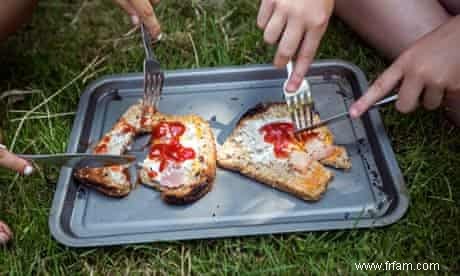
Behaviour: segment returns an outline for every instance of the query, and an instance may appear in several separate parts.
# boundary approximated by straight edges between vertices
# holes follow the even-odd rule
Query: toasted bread
[[[333,146],[334,138],[328,127],[322,127],[317,129],[300,139],[294,137],[293,133],[286,136],[288,141],[284,144],[285,150],[277,153],[274,145],[266,141],[262,130],[264,126],[281,123],[288,127],[290,123],[289,115],[286,104],[274,103],[273,104],[259,105],[247,112],[240,120],[231,135],[219,149],[217,162],[220,167],[236,171],[251,178],[280,190],[290,193],[304,200],[318,200],[325,191],[333,176],[332,172],[326,169],[322,164],[329,165],[340,168],[350,168],[351,164],[346,151],[343,147]],[[282,158],[277,154],[285,154]]]
[[[80,180],[80,182],[101,192],[107,195],[114,197],[122,197],[127,195],[131,190],[130,176],[128,168],[123,166],[110,166],[112,167],[92,168],[84,168],[77,170],[74,174],[75,177]]]
[[[132,143],[136,135],[142,131],[141,123],[144,113],[142,102],[131,106],[114,125],[110,131],[106,133],[92,151],[98,154],[123,154]],[[74,171],[74,176],[81,184],[92,187],[101,192],[107,195],[115,197],[120,197],[128,195],[131,189],[130,179],[128,169],[124,166],[111,166],[100,168],[85,168]]]
[[[182,175],[180,180],[173,183],[165,183],[164,179],[151,177],[151,165],[155,166],[157,160],[147,157],[142,168],[139,172],[139,181],[144,184],[155,188],[160,191],[162,199],[166,202],[174,204],[183,204],[196,201],[211,190],[216,171],[216,154],[214,138],[209,124],[196,115],[180,116],[166,115],[158,113],[152,108],[146,108],[140,103],[130,107],[114,125],[110,131],[105,134],[93,150],[94,153],[103,154],[123,154],[129,147],[137,135],[154,130],[156,125],[167,122],[182,122],[187,128],[180,140],[185,146],[193,148],[195,156],[192,160],[187,160],[181,164],[171,164],[175,167],[183,167],[187,173]],[[90,186],[103,193],[110,196],[119,197],[127,195],[131,190],[130,178],[128,168],[121,166],[113,166],[101,168],[84,168],[76,171],[74,175],[81,183]],[[153,146],[163,142],[152,139]],[[164,173],[156,172],[160,175],[165,175]]]
[[[106,133],[99,142],[93,150],[94,153],[103,154],[121,154],[125,152],[134,140],[135,136],[139,133],[140,129],[141,121],[143,114],[143,108],[141,103],[131,106],[120,118],[114,125],[111,130]]]
[[[139,172],[139,179],[142,184],[152,187],[161,192],[161,196],[164,201],[173,204],[183,204],[192,202],[197,200],[211,190],[216,172],[216,153],[214,137],[211,129],[208,123],[201,118],[195,115],[178,116],[161,114],[158,113],[152,117],[152,136],[150,153],[145,159]],[[169,148],[166,153],[160,153],[160,148],[169,147],[173,140],[179,145],[178,151],[182,152],[186,151],[193,152],[188,159],[179,161],[165,158],[162,154],[171,155]],[[177,125],[183,127],[181,134],[173,135],[170,126],[175,126]],[[158,136],[154,134],[159,130],[166,132]]]

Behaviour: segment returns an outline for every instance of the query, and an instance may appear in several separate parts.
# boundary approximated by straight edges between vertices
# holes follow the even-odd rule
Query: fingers
[[[333,6],[333,1],[318,1],[314,4],[307,1],[267,0],[262,0],[257,19],[257,24],[259,28],[264,29],[264,40],[269,44],[275,44],[279,42],[278,48],[273,62],[275,66],[280,68],[284,66],[297,55],[296,63],[293,74],[287,84],[286,89],[293,92],[299,88],[318,48],[321,39],[327,27],[330,16]],[[307,31],[307,37],[304,36]]]
[[[13,234],[10,228],[2,221],[0,221],[0,245],[5,244],[10,240],[12,239],[13,235]]]
[[[279,39],[285,27],[287,19],[286,14],[280,11],[281,10],[276,10],[273,14],[266,26],[264,34],[264,40],[269,44],[275,44]]]
[[[137,15],[143,23],[152,36],[153,38],[157,38],[161,34],[161,30],[160,25],[152,6],[151,2],[148,0],[130,0],[130,4],[135,11]],[[157,1],[153,1],[156,3]]]
[[[114,0],[125,12],[132,16],[133,16],[137,15],[136,11],[129,1],[130,0]]]
[[[299,27],[302,23],[295,20],[289,20],[287,24],[286,28],[279,44],[274,60],[274,66],[281,67],[286,66],[290,59],[294,56],[297,51],[303,37],[304,33],[304,29]]]
[[[423,106],[428,110],[433,110],[439,107],[442,103],[444,96],[445,92],[442,88],[434,86],[427,86],[424,91],[423,100]]]
[[[2,231],[7,234],[7,235],[12,236],[13,234],[11,230],[8,226],[7,224],[6,224],[2,221],[0,221],[0,231]]]
[[[134,25],[138,25],[139,23],[139,18],[136,11],[129,1],[130,0],[114,0],[129,16],[130,14],[132,24]]]
[[[315,29],[317,30],[312,30],[306,33],[300,49],[297,54],[296,63],[293,72],[290,79],[287,84],[286,89],[288,91],[295,91],[299,88],[313,60],[317,50],[320,44],[321,39],[324,33],[324,30]]]
[[[0,167],[4,167],[10,169],[27,176],[33,173],[33,167],[26,161],[9,152],[3,145],[0,145]]]
[[[424,86],[423,82],[419,79],[413,76],[409,76],[405,77],[401,86],[399,93],[399,97],[396,103],[396,108],[402,113],[408,113],[414,111],[418,106],[419,102],[419,98],[423,90]]]
[[[360,116],[365,112],[375,103],[389,93],[393,89],[395,88],[398,83],[402,78],[403,74],[399,67],[397,63],[396,63],[391,66],[375,81],[364,95],[351,106],[349,111],[352,118],[356,118]]]
[[[274,8],[276,3],[272,0],[262,0],[261,3],[258,14],[257,19],[257,24],[260,29],[265,29],[273,13]]]

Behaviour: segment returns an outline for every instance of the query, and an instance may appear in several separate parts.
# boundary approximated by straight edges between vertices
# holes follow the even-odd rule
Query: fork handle
[[[141,24],[141,29],[143,44],[146,56],[149,60],[153,56],[151,46],[151,38],[150,34],[146,31],[144,24]]]
[[[398,98],[398,94],[395,94],[395,95],[388,97],[374,104],[371,108],[382,106],[397,100]]]
[[[293,64],[291,60],[290,60],[286,66],[287,71],[288,75],[288,79],[290,79],[293,69]]]

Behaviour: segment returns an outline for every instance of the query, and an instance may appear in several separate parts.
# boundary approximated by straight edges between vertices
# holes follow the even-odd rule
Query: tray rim
[[[389,172],[395,181],[394,186],[398,195],[396,208],[377,218],[345,221],[331,226],[329,221],[315,223],[314,227],[308,222],[291,223],[283,225],[277,225],[277,230],[269,229],[271,225],[257,225],[208,229],[205,237],[197,237],[193,235],[194,230],[180,230],[168,233],[181,233],[180,238],[151,238],[158,233],[129,234],[112,239],[106,237],[84,238],[76,238],[65,232],[60,223],[61,216],[69,185],[64,180],[71,175],[73,169],[65,168],[61,169],[53,199],[48,222],[51,234],[57,242],[69,247],[84,247],[107,246],[163,241],[221,238],[274,234],[351,229],[381,227],[390,225],[401,219],[407,211],[409,206],[409,197],[403,176],[398,164],[388,136],[384,128],[382,119],[378,110],[372,110],[367,113],[373,123],[371,125],[374,132],[381,134],[381,138],[377,140],[389,168]],[[77,114],[74,119],[68,146],[66,152],[76,152],[78,146],[76,139],[81,136],[83,122],[92,93],[97,88],[113,81],[125,78],[139,79],[144,74],[140,73],[124,73],[107,75],[92,81],[85,89],[81,96],[77,109]],[[262,69],[273,70],[273,66],[266,64],[253,64],[249,65],[242,65],[188,69],[168,70],[164,74],[177,77],[198,75],[208,72],[218,73],[223,72],[229,73],[236,72],[252,71],[256,69]],[[363,71],[354,64],[338,59],[317,60],[312,64],[312,68],[318,67],[339,66],[351,71],[354,75],[361,91],[367,91],[368,82]],[[316,229],[324,225],[324,229]],[[302,227],[301,231],[295,230]],[[257,229],[257,234],[252,230]]]

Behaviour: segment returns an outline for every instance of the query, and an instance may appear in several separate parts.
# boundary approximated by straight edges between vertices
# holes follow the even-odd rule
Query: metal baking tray
[[[347,172],[334,170],[335,176],[322,200],[312,203],[306,202],[230,171],[218,169],[213,190],[198,202],[184,206],[167,206],[160,198],[158,192],[140,185],[126,197],[121,199],[111,198],[77,184],[72,177],[72,169],[61,169],[49,219],[50,231],[57,241],[70,247],[86,247],[159,241],[210,238],[278,233],[385,226],[395,222],[403,216],[408,207],[408,197],[403,178],[377,110],[372,110],[360,120],[344,120],[330,125],[338,143],[346,147],[352,158],[352,169]],[[282,101],[281,87],[287,73],[267,65],[247,66],[174,71],[167,72],[164,90],[159,110],[166,113],[184,114],[195,113],[209,121],[214,131],[217,143],[222,144],[240,118],[248,109],[261,102]],[[105,77],[96,81],[89,86],[81,97],[67,152],[87,152],[90,144],[98,141],[129,106],[142,97],[143,74],[125,74]],[[352,64],[335,60],[329,60],[314,63],[308,75],[318,111],[324,117],[343,111],[367,89],[367,82],[361,70]],[[136,142],[131,152],[141,160],[147,155],[143,147],[149,137],[143,137]]]

